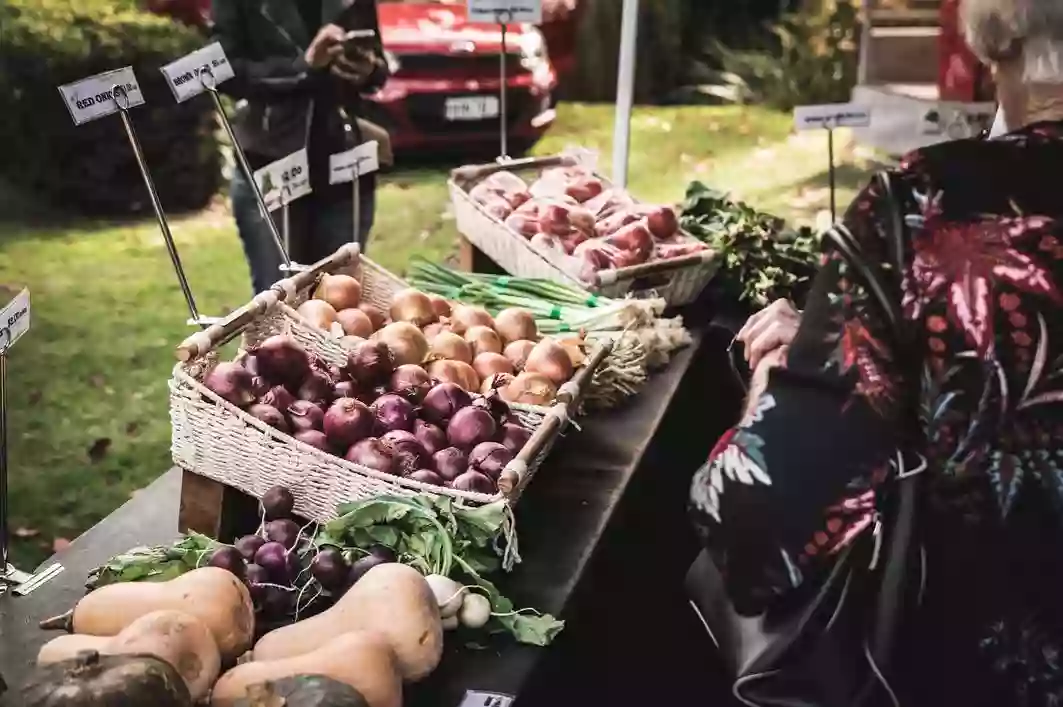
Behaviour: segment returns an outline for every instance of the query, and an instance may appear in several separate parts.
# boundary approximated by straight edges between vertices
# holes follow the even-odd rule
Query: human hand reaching
[[[319,69],[330,65],[338,57],[342,55],[344,48],[343,44],[347,35],[344,29],[338,25],[332,24],[326,24],[318,32],[305,52],[305,60],[313,68]]]
[[[785,360],[785,355],[796,334],[800,324],[802,315],[789,300],[781,299],[772,303],[749,318],[735,339],[743,343],[745,351],[745,356],[751,370],[756,371],[765,357],[773,352],[781,349],[781,360]]]

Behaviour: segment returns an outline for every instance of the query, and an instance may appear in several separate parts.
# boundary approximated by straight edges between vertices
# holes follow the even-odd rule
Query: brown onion
[[[468,390],[465,385],[466,381],[465,373],[459,366],[462,362],[446,359],[440,359],[428,363],[427,372],[431,378],[441,383],[452,383],[457,385],[463,389]]]
[[[360,303],[357,308],[365,314],[371,321],[373,330],[376,331],[384,326],[386,317],[382,312],[369,303]]]
[[[520,371],[524,369],[528,357],[535,346],[535,342],[527,340],[518,340],[510,343],[506,346],[503,353],[513,366],[515,370]]]
[[[493,320],[490,314],[484,308],[467,305],[457,305],[452,309],[451,320],[451,328],[457,334],[462,335],[470,328],[476,326],[484,326],[493,327]]]
[[[495,316],[495,329],[505,344],[521,340],[533,340],[538,339],[538,331],[534,316],[529,311],[522,308],[513,307],[502,310]]]
[[[497,389],[503,388],[511,383],[515,376],[509,373],[496,373],[483,379],[480,390],[481,394],[485,395]]]
[[[430,340],[429,354],[431,358],[454,360],[470,363],[473,357],[470,345],[461,336],[448,331],[440,333]]]
[[[497,332],[488,326],[480,325],[468,328],[463,336],[472,349],[473,358],[485,352],[502,353],[502,341]]]
[[[338,338],[338,343],[345,348],[349,350],[354,348],[368,339],[356,336],[346,335]]]
[[[407,322],[416,326],[421,327],[434,322],[438,318],[433,306],[432,302],[426,294],[413,288],[407,288],[396,293],[392,298],[390,310],[390,315],[393,322]]]
[[[433,310],[438,317],[449,317],[451,314],[451,307],[449,302],[441,296],[430,294],[428,296],[431,302]]]
[[[329,304],[337,311],[345,309],[358,307],[361,300],[361,286],[357,279],[348,275],[340,274],[324,274],[314,294],[315,299],[323,300]]]
[[[364,312],[357,308],[349,308],[337,312],[335,316],[336,321],[342,328],[342,332],[346,335],[359,337],[365,339],[372,335],[374,330],[372,322]]]
[[[541,406],[551,403],[556,396],[557,388],[549,378],[542,374],[525,371],[519,374],[506,387],[498,389],[501,396],[506,402]]]
[[[441,322],[435,322],[424,327],[423,332],[426,338],[431,342],[435,337],[441,333],[450,331],[449,323]]]
[[[514,372],[513,366],[507,358],[500,353],[490,352],[483,352],[476,356],[472,364],[475,371],[480,379],[487,379],[496,374],[502,373],[511,374]]]
[[[297,308],[297,312],[314,326],[325,331],[330,331],[331,326],[336,320],[336,310],[327,302],[316,299],[309,299]]]
[[[571,358],[565,348],[552,339],[545,338],[536,344],[530,353],[524,367],[525,372],[544,374],[556,387],[572,378],[573,366]]]
[[[396,364],[419,364],[424,361],[429,349],[428,343],[420,329],[408,322],[393,322],[382,329],[375,334],[377,339],[387,345],[393,356]]]

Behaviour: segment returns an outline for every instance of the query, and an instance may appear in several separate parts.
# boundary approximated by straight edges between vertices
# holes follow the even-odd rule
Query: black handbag
[[[706,551],[702,552],[687,573],[686,588],[691,605],[716,645],[733,681],[733,694],[741,703],[755,707],[848,707],[901,704],[888,672],[905,610],[920,602],[925,572],[925,555],[916,540],[920,475],[927,465],[915,451],[921,440],[917,411],[917,395],[912,395],[904,416],[912,428],[904,430],[903,449],[897,453],[897,475],[879,488],[876,518],[870,529],[839,553],[828,575],[798,590],[779,605],[758,617],[739,616],[727,595],[724,579]],[[838,224],[825,233],[853,270],[859,273],[890,325],[896,349],[902,357],[914,350],[908,337],[899,303],[889,296],[881,268],[870,265],[862,255],[860,245],[844,225]],[[885,204],[887,262],[903,273],[904,221],[886,172],[875,176]]]

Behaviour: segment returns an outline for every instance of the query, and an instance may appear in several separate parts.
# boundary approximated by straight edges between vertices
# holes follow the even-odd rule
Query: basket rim
[[[390,484],[396,484],[420,491],[437,495],[445,495],[461,500],[466,500],[481,504],[489,504],[500,500],[509,501],[511,496],[516,496],[518,487],[514,487],[512,494],[506,495],[500,491],[490,495],[431,485],[409,479],[405,477],[383,473],[349,461],[336,455],[325,452],[300,441],[264,423],[210,390],[183,369],[193,362],[185,363],[178,362],[173,368],[173,377],[190,386],[197,392],[225,411],[235,414],[241,422],[282,442],[325,462],[336,464],[345,469]]]

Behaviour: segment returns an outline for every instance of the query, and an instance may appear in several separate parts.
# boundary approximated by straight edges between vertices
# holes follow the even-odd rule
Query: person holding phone
[[[353,190],[350,184],[329,185],[329,156],[364,142],[360,112],[362,97],[381,88],[389,75],[380,37],[376,0],[212,0],[214,38],[221,42],[236,75],[219,89],[240,101],[234,120],[234,132],[254,170],[305,147],[308,152],[311,193],[289,207],[289,258],[299,264],[312,264],[355,239],[365,248],[375,211],[375,177],[370,174],[359,181],[359,224],[354,224]],[[231,186],[232,209],[251,272],[254,292],[264,291],[284,275],[278,270],[283,262],[255,199],[252,185],[239,168],[235,170]],[[279,222],[279,210],[272,215]]]

